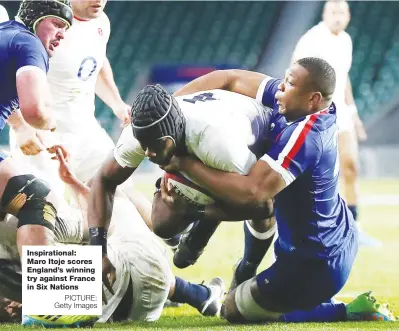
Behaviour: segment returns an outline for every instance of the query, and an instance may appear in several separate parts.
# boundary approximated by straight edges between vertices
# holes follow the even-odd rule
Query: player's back
[[[227,137],[233,135],[246,143],[252,152],[259,157],[265,152],[268,130],[268,128],[271,111],[252,98],[232,92],[223,90],[208,90],[176,98],[186,118],[186,135],[194,141],[203,139],[204,134],[215,135],[215,139],[223,135]]]
[[[109,37],[110,31],[109,21],[104,12],[99,18],[86,21],[79,20],[75,18],[71,27],[67,32],[64,39],[60,44],[54,55],[50,61],[50,69],[48,73],[48,79],[52,96],[54,100],[54,112],[57,122],[57,132],[68,132],[79,133],[90,132],[91,125],[96,125],[94,114],[95,103],[95,88],[98,75],[103,65],[106,55],[106,48]]]
[[[338,253],[346,245],[347,239],[354,230],[354,220],[348,208],[338,193],[338,183],[339,163],[337,145],[337,134],[335,109],[329,113],[323,113],[310,116],[307,123],[302,119],[288,126],[282,133],[286,130],[293,130],[291,137],[295,136],[295,129],[299,132],[303,124],[310,131],[305,135],[301,132],[295,142],[299,148],[294,155],[288,140],[288,152],[285,156],[283,150],[281,157],[286,167],[296,178],[290,185],[276,196],[275,203],[275,211],[278,222],[279,232],[279,239],[276,249],[294,253],[302,257],[323,259]],[[304,139],[303,145],[299,146],[301,139]],[[314,143],[307,144],[311,139]],[[314,120],[312,124],[312,116]]]

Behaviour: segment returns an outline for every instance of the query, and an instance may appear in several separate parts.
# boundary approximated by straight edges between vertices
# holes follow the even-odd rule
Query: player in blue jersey
[[[49,59],[63,38],[66,30],[71,24],[73,15],[69,0],[58,0],[36,1],[25,0],[21,3],[16,20],[0,23],[0,132],[4,127],[8,118],[13,111],[19,108],[25,121],[30,125],[38,129],[49,130],[55,128],[51,117],[50,100],[46,77]],[[19,219],[17,234],[17,243],[20,254],[23,245],[42,245],[53,241],[53,232],[56,215],[56,210],[52,202],[51,191],[47,185],[32,175],[22,165],[18,164],[11,158],[5,158],[0,155],[0,213],[11,213]]]
[[[274,110],[270,126],[272,143],[269,151],[252,167],[247,176],[212,169],[192,157],[173,157],[169,165],[163,168],[168,171],[183,171],[218,198],[228,203],[248,208],[261,206],[273,197],[279,237],[275,244],[276,261],[273,265],[256,276],[240,284],[226,296],[224,316],[231,322],[287,321],[292,322],[319,321],[333,321],[349,319],[366,319],[375,314],[384,319],[391,319],[388,309],[377,304],[369,293],[361,295],[351,305],[335,304],[330,300],[346,283],[358,250],[357,233],[352,214],[338,192],[339,161],[337,147],[336,109],[332,101],[335,84],[335,70],[325,61],[318,58],[305,58],[299,60],[288,69],[284,79],[274,79],[259,73],[240,71],[214,72],[188,85],[182,93],[192,93],[198,89],[223,88],[255,98]],[[246,233],[244,261],[254,253],[255,237]],[[239,276],[240,268],[236,268],[235,279]]]

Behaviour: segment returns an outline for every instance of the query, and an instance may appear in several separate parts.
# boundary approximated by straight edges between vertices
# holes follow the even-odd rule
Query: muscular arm
[[[205,206],[205,220],[212,221],[240,221],[250,219],[265,219],[271,217],[273,214],[273,202],[270,198],[262,207],[252,208],[254,207],[246,208],[248,207],[238,207],[227,204],[221,203]]]
[[[112,154],[111,154],[97,173],[92,182],[89,198],[88,213],[88,223],[89,227],[103,227],[108,229],[112,214],[113,205],[115,192],[118,185],[119,185],[126,181],[131,175],[134,172],[135,168],[123,167],[119,165]]]
[[[256,98],[257,92],[260,85],[263,80],[269,76],[256,72],[243,70],[233,69],[231,70],[218,70],[198,78],[192,81],[174,93],[174,96],[178,96],[185,95],[201,91],[215,89],[222,89],[245,95],[252,98]]]
[[[361,120],[358,114],[358,113],[354,98],[353,93],[352,87],[349,75],[348,75],[346,88],[345,91],[345,103],[346,103],[348,107],[348,111],[351,111],[352,114],[351,114],[354,122],[355,130],[359,139],[362,141],[367,139],[367,134],[362,121]]]
[[[95,91],[99,98],[110,107],[116,116],[123,121],[124,121],[130,108],[130,106],[124,103],[121,97],[117,86],[115,82],[111,66],[109,61],[106,57],[103,66],[99,73],[96,83]]]
[[[189,157],[180,159],[180,169],[185,172],[189,176],[199,183],[216,197],[227,203],[248,208],[264,208],[274,196],[286,187],[286,183],[280,174],[271,168],[269,164],[262,160],[258,161],[251,169],[247,176],[243,176],[235,173],[225,172],[210,168],[199,161]]]
[[[17,90],[21,114],[26,122],[31,126],[38,129],[49,130],[54,128],[54,123],[52,123],[52,116],[50,107],[51,105],[51,97],[45,73],[40,69],[22,71],[21,73],[17,74],[16,81]]]

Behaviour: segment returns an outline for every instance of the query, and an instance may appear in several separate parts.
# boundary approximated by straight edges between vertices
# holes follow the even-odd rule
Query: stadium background
[[[178,1],[108,1],[105,10],[111,22],[111,34],[107,54],[113,68],[116,82],[124,99],[131,103],[138,91],[147,83],[161,83],[171,91],[193,78],[218,68],[241,68],[259,71],[275,76],[282,76],[288,64],[297,41],[306,30],[320,21],[323,1],[300,2],[204,1],[200,2]],[[357,1],[350,4],[352,18],[347,31],[353,39],[353,62],[350,74],[354,93],[360,116],[366,125],[368,140],[361,144],[360,154],[362,179],[361,184],[360,218],[364,228],[385,244],[380,249],[362,248],[349,282],[339,296],[345,300],[363,291],[373,289],[376,295],[387,299],[399,316],[399,255],[394,253],[399,247],[399,129],[399,97],[399,2]],[[232,266],[241,253],[243,244],[241,225],[223,224],[196,266],[176,273],[198,282],[220,274],[230,282]],[[119,123],[112,113],[101,101],[96,100],[96,116],[113,138],[117,139],[120,131]],[[146,163],[137,179],[138,186],[151,196],[155,167]],[[180,308],[166,313],[167,317],[196,314],[192,309]],[[0,1],[13,18],[20,3],[12,1]],[[1,132],[0,145],[8,146],[8,132]],[[263,266],[268,264],[271,258],[270,253]]]

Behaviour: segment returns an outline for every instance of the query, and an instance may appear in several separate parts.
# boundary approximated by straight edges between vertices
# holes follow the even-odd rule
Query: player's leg
[[[229,292],[245,281],[255,276],[257,272],[257,269],[271,245],[273,241],[277,226],[274,216],[270,218],[263,220],[252,220],[244,222],[244,229],[245,241],[243,258],[238,263],[234,271],[233,279],[230,286]]]
[[[340,129],[338,137],[339,141],[340,171],[343,186],[344,196],[349,208],[351,211],[359,229],[358,212],[358,148],[359,150],[358,142],[355,131],[349,127],[344,127]],[[366,246],[371,246],[376,247],[382,245],[379,241],[369,236],[364,232],[360,230],[359,241],[360,244]]]
[[[174,302],[188,304],[195,308],[204,316],[215,316],[219,315],[222,304],[222,300],[225,290],[225,286],[223,280],[218,277],[213,278],[207,283],[196,284],[187,281],[179,277],[175,277],[174,281],[171,287],[169,295],[169,299]]]
[[[238,286],[235,291],[229,293],[226,299],[224,313],[226,319],[232,322],[241,322],[284,321],[284,314],[295,311],[311,311],[323,303],[327,303],[343,286],[347,280],[357,252],[357,233],[352,233],[351,238],[346,248],[337,256],[327,260],[307,259],[300,258],[290,253],[280,252],[275,263],[269,268]],[[339,305],[328,314],[339,314],[337,310],[342,311],[343,307]],[[322,318],[316,313],[311,316],[310,312],[305,318]],[[320,311],[324,313],[325,309]]]
[[[164,239],[168,239],[173,237],[179,234],[185,230],[194,220],[190,220],[181,216],[179,213],[180,212],[175,210],[165,203],[162,198],[160,192],[156,191],[154,195],[152,206],[151,221],[153,230],[156,235]]]
[[[29,174],[25,171],[10,158],[0,162],[0,186],[1,210],[18,217],[17,244],[19,253],[22,254],[22,245],[46,245],[54,242],[54,233],[53,233],[57,212],[53,204],[55,199],[48,186],[42,181],[34,176]]]

